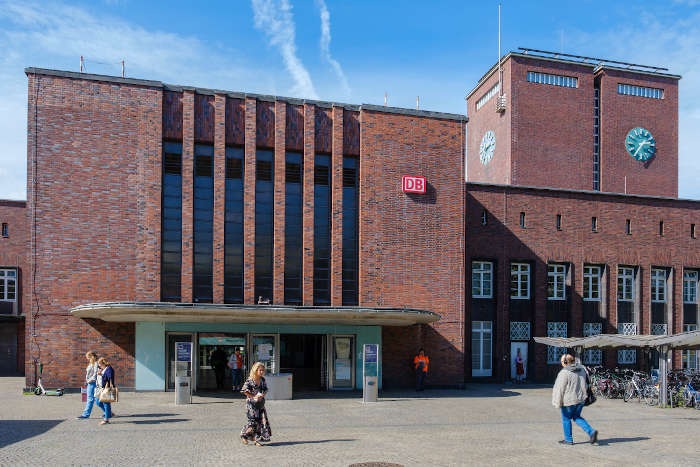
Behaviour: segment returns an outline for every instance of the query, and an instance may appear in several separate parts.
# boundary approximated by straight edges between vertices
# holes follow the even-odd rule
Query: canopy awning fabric
[[[670,349],[686,350],[695,349],[700,349],[700,331],[692,331],[669,336],[661,335],[633,335],[611,334],[602,334],[586,337],[571,337],[567,338],[557,337],[534,337],[535,342],[556,347],[591,349],[630,348],[658,348],[664,346]]]
[[[348,306],[336,307],[228,304],[147,302],[105,302],[81,305],[70,309],[71,314],[80,318],[94,318],[112,322],[217,322],[258,324],[262,323],[279,324],[320,324],[405,326],[435,322],[440,319],[440,315],[429,311],[405,308],[365,307],[352,307]]]

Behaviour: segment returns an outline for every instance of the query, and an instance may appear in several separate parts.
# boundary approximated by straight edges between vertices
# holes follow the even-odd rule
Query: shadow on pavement
[[[630,442],[649,440],[649,437],[632,437],[630,438],[620,438],[598,439],[598,446],[605,446],[610,444]]]
[[[119,418],[138,418],[159,417],[167,417],[179,415],[180,414],[170,413],[146,413],[144,414],[136,414],[124,415],[120,415]]]
[[[316,444],[334,442],[349,442],[356,441],[356,439],[331,439],[327,440],[321,440],[299,441],[277,442],[273,442],[265,444],[267,446],[286,446],[304,444]]]
[[[45,433],[65,420],[2,420],[0,423],[0,449],[11,444]]]
[[[185,422],[190,421],[190,419],[178,418],[173,419],[153,420],[140,420],[126,421],[125,423],[137,424],[142,425],[153,424],[170,423]]]

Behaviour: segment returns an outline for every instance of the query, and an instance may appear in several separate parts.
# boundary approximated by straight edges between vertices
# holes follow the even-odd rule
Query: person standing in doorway
[[[414,367],[416,374],[416,391],[424,391],[424,380],[428,373],[429,359],[425,354],[424,349],[420,347],[418,354],[414,359]]]
[[[225,352],[218,346],[214,348],[214,349],[210,356],[210,365],[213,369],[215,374],[217,389],[223,389],[224,385],[225,371],[227,363],[227,357]]]
[[[524,376],[525,372],[524,368],[525,362],[521,354],[520,348],[518,348],[516,357],[515,361],[516,371],[516,382],[520,383],[524,383]]]
[[[243,382],[243,358],[240,352],[240,348],[236,348],[234,353],[230,355],[228,363],[229,368],[231,368],[232,372],[232,387],[233,391],[239,391]]]
[[[572,428],[572,420],[588,434],[590,443],[597,443],[598,431],[592,428],[581,415],[587,395],[587,374],[584,367],[576,363],[574,357],[568,353],[561,357],[562,368],[557,376],[553,389],[552,400],[553,407],[560,408],[564,435],[564,439],[558,442],[565,445],[573,445]]]
[[[86,419],[90,417],[95,400],[95,395],[97,376],[98,371],[97,358],[95,352],[90,351],[85,354],[85,356],[88,362],[86,369],[86,375],[85,379],[87,388],[87,398],[86,405],[82,414],[75,418],[82,419]]]

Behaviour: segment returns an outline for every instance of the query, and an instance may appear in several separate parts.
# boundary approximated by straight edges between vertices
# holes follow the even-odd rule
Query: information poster
[[[378,344],[364,344],[364,376],[369,376],[374,377],[378,376]]]
[[[176,342],[175,344],[176,362],[192,362],[192,342]]]
[[[352,364],[350,359],[336,359],[335,364],[335,380],[351,380],[351,372]]]

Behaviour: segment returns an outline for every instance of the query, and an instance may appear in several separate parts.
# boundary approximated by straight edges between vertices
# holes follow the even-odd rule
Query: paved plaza
[[[296,400],[266,402],[273,430],[272,442],[263,447],[243,446],[237,436],[245,420],[243,399],[227,394],[194,397],[192,405],[176,406],[173,393],[122,393],[120,402],[112,405],[117,415],[111,425],[99,426],[101,411],[96,408],[90,420],[75,420],[83,407],[78,393],[58,397],[22,396],[22,378],[0,378],[0,465],[70,465],[93,464],[126,465],[348,465],[355,463],[381,462],[405,465],[623,465],[629,463],[652,465],[697,465],[699,459],[700,411],[692,409],[661,409],[619,400],[600,400],[583,414],[600,433],[599,446],[592,446],[580,428],[574,427],[575,446],[561,446],[556,443],[562,436],[558,412],[550,405],[551,388],[543,386],[483,385],[468,384],[466,390],[428,390],[418,396],[414,392],[385,393],[377,404],[362,404],[360,394],[320,394]]]

